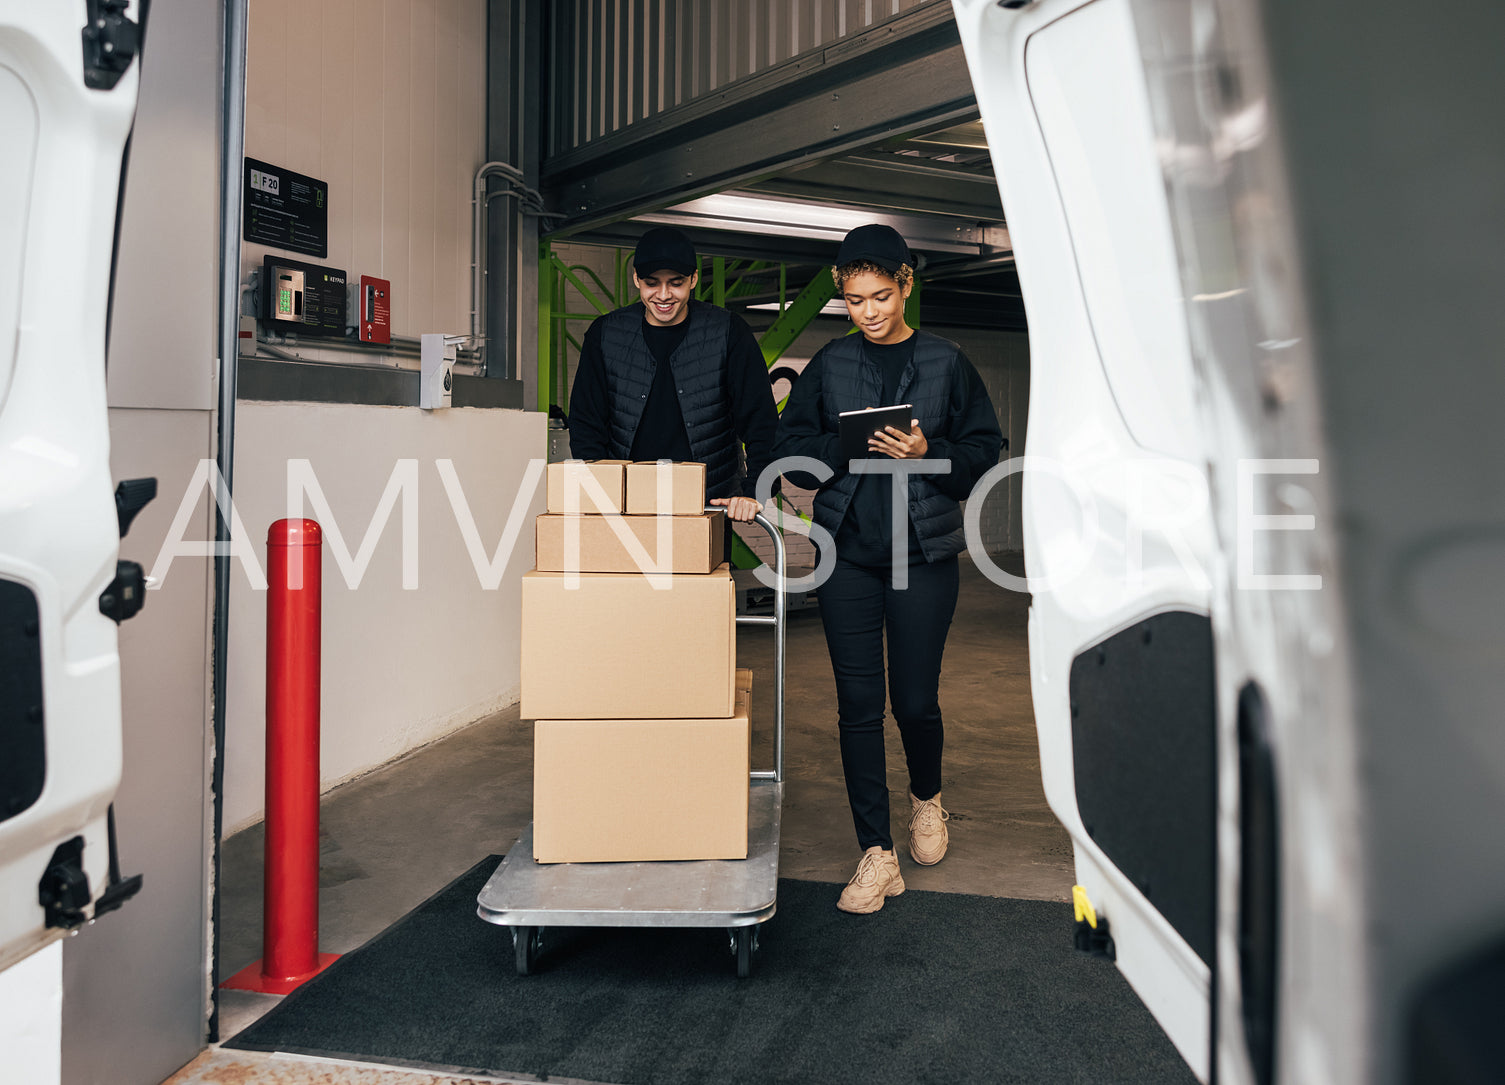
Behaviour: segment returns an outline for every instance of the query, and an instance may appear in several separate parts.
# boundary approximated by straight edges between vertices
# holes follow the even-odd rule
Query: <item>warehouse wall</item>
[[[544,457],[546,417],[523,411],[464,409],[428,413],[414,408],[243,402],[237,408],[236,507],[264,570],[267,528],[287,513],[288,460],[308,458],[334,517],[326,518],[323,568],[322,783],[328,788],[518,701],[520,574],[533,566],[532,516],[543,509],[542,488],[525,504],[526,519],[498,590],[483,590],[435,461],[451,459],[487,557],[495,551],[531,458]],[[262,817],[264,779],[265,597],[237,570],[231,596],[223,825],[227,834]],[[349,587],[335,559],[332,532],[338,530],[350,555],[358,553],[398,459],[415,459],[417,589],[403,589],[402,504],[397,505],[375,543],[369,566],[355,589]],[[192,562],[183,562],[182,574],[193,576]]]
[[[249,29],[245,151],[248,156],[315,177],[329,184],[329,254],[326,260],[293,254],[296,258],[343,268],[353,283],[364,273],[391,280],[393,334],[468,331],[470,303],[471,191],[474,174],[484,160],[486,81],[486,0],[385,0],[380,4],[353,0],[251,0]],[[268,248],[245,242],[242,253],[242,277],[261,264]]]
[[[36,1085],[53,1085],[60,1081],[62,1048],[61,1014],[63,999],[62,966],[62,944],[57,942],[0,972],[0,1051],[4,1051],[6,1080]]]
[[[1006,332],[936,327],[928,329],[957,341],[979,372],[997,413],[1001,429],[1008,444],[1002,454],[1004,459],[1023,456],[1030,382],[1030,354],[1028,332]],[[1023,551],[1022,508],[1022,476],[1015,474],[996,486],[986,497],[981,519],[984,544],[988,552]]]
[[[553,107],[546,154],[556,155],[710,94],[730,84],[910,10],[947,0],[561,0],[550,5],[549,45],[554,81],[550,90]]]

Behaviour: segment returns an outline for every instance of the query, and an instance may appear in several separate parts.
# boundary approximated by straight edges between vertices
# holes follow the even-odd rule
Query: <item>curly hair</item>
[[[914,271],[910,265],[902,263],[896,272],[891,272],[877,264],[866,260],[860,260],[836,267],[832,267],[831,271],[838,293],[842,292],[846,281],[854,276],[866,273],[873,273],[893,280],[901,288],[908,286],[913,281]]]

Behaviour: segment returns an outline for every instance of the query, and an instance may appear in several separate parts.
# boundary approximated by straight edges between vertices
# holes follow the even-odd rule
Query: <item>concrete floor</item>
[[[940,865],[924,869],[910,861],[904,848],[907,782],[897,731],[890,724],[888,749],[894,830],[907,885],[920,889],[1036,899],[1068,900],[1073,879],[1071,842],[1044,802],[1030,696],[1026,636],[1027,597],[995,587],[963,557],[961,595],[943,667],[941,701],[946,723],[943,800],[952,817],[950,853]],[[340,953],[362,945],[486,855],[506,852],[531,817],[531,732],[514,707],[327,794],[322,805],[320,949]],[[840,769],[833,679],[819,618],[813,608],[792,615],[787,635],[786,788],[782,824],[781,873],[785,877],[845,883],[859,858]],[[228,976],[260,956],[263,834],[258,825],[225,841],[222,853],[220,975]],[[773,641],[766,628],[739,629],[739,665],[754,669],[754,757],[772,763]],[[231,1063],[260,1066],[270,1057],[214,1051],[172,1080],[174,1085],[241,1080],[360,1082],[389,1079],[333,1076],[327,1062],[306,1068],[318,1077],[268,1076],[303,1073],[296,1060],[264,1065],[254,1078],[235,1078]],[[229,1037],[276,1002],[272,997],[222,992],[222,1035]],[[430,1075],[398,1076],[391,1084],[437,1080]],[[1017,557],[1003,567],[1022,574]]]

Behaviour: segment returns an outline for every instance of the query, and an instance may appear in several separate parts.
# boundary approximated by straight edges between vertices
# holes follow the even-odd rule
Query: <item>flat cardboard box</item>
[[[706,502],[706,472],[704,463],[692,462],[644,461],[629,464],[626,469],[627,481],[626,513],[648,515],[664,512],[670,515],[697,515],[703,512]],[[659,503],[661,479],[666,506],[662,509]]]
[[[606,573],[667,572],[686,574],[708,574],[724,561],[725,533],[723,513],[694,516],[540,515],[536,521],[536,566],[539,570],[561,572],[569,571]],[[578,532],[578,548],[573,563],[569,551],[570,531]],[[623,539],[623,534],[636,541],[643,553],[635,553]],[[667,534],[667,551],[660,555],[660,530]]]
[[[648,576],[635,573],[565,573],[533,570],[522,577],[521,715],[528,719],[725,718],[733,713],[736,668],[735,593],[728,567],[724,563],[709,574]]]
[[[625,470],[629,460],[600,460],[594,461],[568,460],[547,464],[547,512],[552,513],[621,513],[625,505]],[[570,509],[571,498],[579,500],[578,508]],[[602,493],[593,492],[598,487]]]
[[[751,669],[747,668],[738,668],[736,672],[735,687],[740,692],[750,692],[752,687],[753,673]]]
[[[748,812],[751,733],[747,693],[741,692],[731,719],[684,719],[540,720],[535,723],[534,858],[541,863],[745,859],[748,853]]]

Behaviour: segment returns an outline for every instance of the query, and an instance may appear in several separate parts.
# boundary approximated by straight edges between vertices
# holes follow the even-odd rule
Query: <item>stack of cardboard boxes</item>
[[[536,521],[537,567],[522,580],[522,717],[535,720],[534,859],[546,863],[746,858],[750,756],[749,696],[752,672],[736,670],[735,599],[730,571],[724,561],[724,513],[706,514],[704,464],[566,461],[548,467],[548,511]]]

